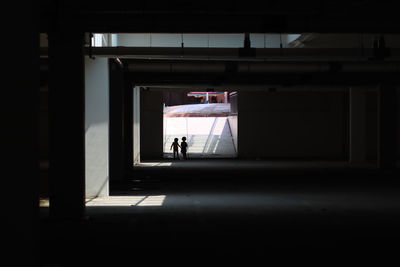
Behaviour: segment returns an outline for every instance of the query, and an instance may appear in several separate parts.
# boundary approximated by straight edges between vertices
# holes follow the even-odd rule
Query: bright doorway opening
[[[177,137],[178,141],[180,145],[184,136],[186,138],[188,159],[201,158],[236,158],[238,153],[237,146],[237,91],[199,91],[166,91],[163,95],[163,155],[165,159],[173,159],[173,148],[172,144]],[[179,147],[179,156],[181,160],[183,156]]]

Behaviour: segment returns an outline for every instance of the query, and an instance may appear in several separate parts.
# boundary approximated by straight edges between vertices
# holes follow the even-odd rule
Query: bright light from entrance
[[[235,158],[237,154],[237,92],[233,91],[172,91],[164,91],[163,100],[164,104],[163,109],[163,146],[164,158],[175,158],[171,149],[175,139],[178,139],[178,144],[181,144],[183,136],[186,138],[186,158]],[[180,159],[185,159],[184,154],[178,154]]]
[[[166,197],[165,195],[157,195],[153,196],[120,196],[102,197],[86,200],[86,207],[101,207],[114,206],[118,207],[129,206],[162,206]]]

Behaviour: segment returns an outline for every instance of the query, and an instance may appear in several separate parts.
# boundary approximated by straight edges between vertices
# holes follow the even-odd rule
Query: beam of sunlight
[[[151,167],[159,167],[170,166],[173,164],[170,162],[142,162],[138,164],[138,166]]]
[[[100,197],[89,200],[87,200],[86,205],[87,206],[130,206],[135,205],[144,199],[147,196],[114,196],[110,197]]]
[[[120,196],[100,197],[86,200],[86,207],[109,207],[116,206],[114,207],[133,206],[162,206],[166,195],[158,195],[156,196]]]
[[[166,196],[164,195],[159,195],[157,196],[148,196],[143,200],[139,203],[138,202],[137,206],[162,206]]]

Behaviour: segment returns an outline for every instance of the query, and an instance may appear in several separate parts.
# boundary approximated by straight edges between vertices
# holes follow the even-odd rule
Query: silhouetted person
[[[171,144],[170,151],[173,147],[173,158],[175,159],[177,157],[179,160],[179,152],[178,147],[181,147],[178,142],[179,139],[178,138],[174,138],[174,142]],[[175,156],[176,153],[176,157]]]
[[[188,146],[186,141],[186,137],[182,137],[182,141],[180,146],[181,148],[181,152],[183,156],[184,159],[187,159],[187,155],[186,154],[187,150],[187,146]]]

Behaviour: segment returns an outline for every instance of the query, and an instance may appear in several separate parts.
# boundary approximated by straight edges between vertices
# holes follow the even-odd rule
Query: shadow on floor
[[[85,207],[89,219],[78,221],[59,221],[43,216],[41,226],[41,244],[43,256],[50,258],[65,257],[70,253],[84,257],[94,254],[123,259],[137,253],[176,253],[210,251],[242,251],[249,249],[265,253],[277,250],[294,251],[345,250],[354,251],[393,251],[399,247],[400,229],[400,188],[397,173],[381,173],[369,168],[352,168],[334,166],[319,168],[293,168],[286,172],[279,168],[273,170],[264,168],[257,169],[254,162],[243,163],[236,169],[219,161],[216,169],[199,166],[191,173],[186,170],[188,166],[179,168],[180,163],[174,163],[176,168],[143,166],[133,171],[125,183],[115,185],[110,198],[94,200]],[[252,170],[250,175],[247,168]]]

